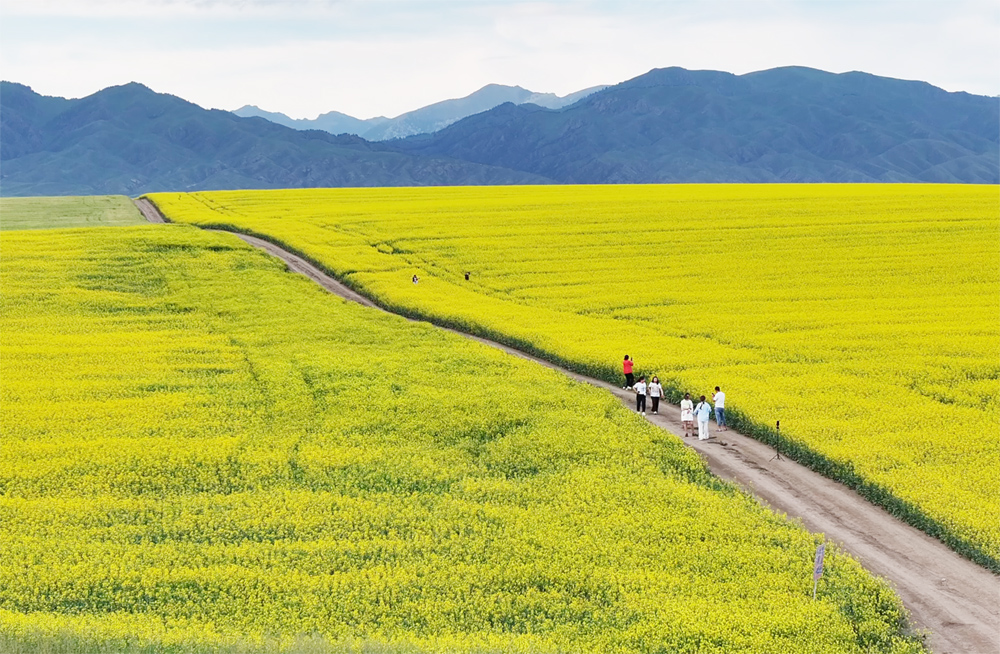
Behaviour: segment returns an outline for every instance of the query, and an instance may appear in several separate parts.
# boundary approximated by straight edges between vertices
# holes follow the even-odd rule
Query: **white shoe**
[[[642,413],[643,417],[644,415],[645,417],[646,413],[644,410]]]

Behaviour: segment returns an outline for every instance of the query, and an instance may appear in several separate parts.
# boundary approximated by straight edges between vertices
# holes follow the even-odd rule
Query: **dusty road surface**
[[[711,441],[683,438],[678,407],[667,404],[659,415],[647,415],[647,420],[677,436],[703,456],[714,474],[738,484],[774,510],[800,520],[813,533],[823,533],[860,561],[866,569],[890,581],[910,612],[914,628],[930,631],[926,642],[935,654],[1000,654],[1000,578],[962,557],[937,540],[908,525],[875,506],[850,489],[792,461],[775,459],[773,448],[733,431],[714,433]],[[245,241],[285,261],[290,269],[304,275],[340,297],[374,308],[375,304],[326,274],[308,262],[262,239],[236,234]],[[628,407],[634,407],[634,394],[606,382],[573,373],[541,359],[488,340],[449,330],[558,371],[577,381],[605,389],[621,399]],[[154,212],[162,223],[162,217],[150,202],[145,209]]]
[[[134,199],[134,203],[144,217],[151,223],[165,223],[166,221],[156,206],[150,201],[144,198]]]

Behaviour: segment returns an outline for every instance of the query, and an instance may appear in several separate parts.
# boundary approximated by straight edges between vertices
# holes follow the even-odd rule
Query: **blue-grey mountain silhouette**
[[[0,191],[3,195],[138,194],[151,191],[307,187],[536,183],[548,181],[538,176],[435,156],[414,155],[386,149],[353,136],[335,136],[323,131],[298,131],[258,118],[242,118],[226,111],[206,110],[174,96],[159,94],[137,83],[109,88],[77,101],[43,97],[22,84],[0,83]]]
[[[519,87],[490,84],[465,97],[438,102],[400,115],[394,118],[379,117],[367,119],[359,119],[334,111],[323,114],[315,119],[293,119],[282,113],[268,112],[249,104],[233,112],[242,117],[256,116],[296,129],[319,129],[335,134],[347,133],[360,136],[370,141],[381,141],[437,131],[465,117],[488,110],[505,103],[522,104],[530,103],[552,109],[564,107],[606,87],[596,86],[563,96],[547,93],[536,93]]]
[[[1000,99],[945,91],[926,83],[899,80],[860,73],[834,74],[808,68],[788,67],[742,75],[675,68],[659,69],[589,96],[571,106],[557,110],[508,104],[463,120],[435,134],[404,140],[398,148],[407,152],[441,155],[533,173],[561,183],[768,182],[911,182],[1000,183]]]
[[[135,195],[146,191],[338,186],[472,185],[484,184],[730,182],[903,182],[1000,183],[1000,98],[948,92],[922,82],[904,81],[861,73],[835,74],[793,66],[743,75],[664,68],[588,95],[572,104],[554,109],[509,102],[458,121],[432,133],[378,143],[317,130],[299,131],[259,118],[241,118],[230,112],[207,110],[173,96],[158,94],[137,83],[113,87],[79,100],[44,97],[21,85],[5,82],[0,87],[0,193],[8,195],[124,193]]]

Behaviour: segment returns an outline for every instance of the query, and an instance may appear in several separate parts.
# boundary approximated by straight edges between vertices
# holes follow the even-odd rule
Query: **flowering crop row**
[[[620,380],[620,361],[627,352],[638,362],[637,372],[656,374],[670,386],[675,402],[684,390],[699,396],[720,384],[728,393],[731,424],[784,448],[804,462],[847,483],[986,566],[1000,571],[1000,440],[998,286],[1000,215],[996,187],[929,185],[710,185],[702,186],[647,186],[305,190],[155,195],[155,201],[173,221],[224,225],[270,238],[304,254],[388,307],[505,341],[589,374]]]
[[[833,552],[813,602],[811,574],[816,538],[709,475],[696,455],[604,394],[551,371],[433,328],[340,301],[234,238],[180,225],[7,233],[4,238],[0,408],[4,437],[0,460],[0,642],[5,651],[204,651],[819,652],[918,652],[921,644],[902,634],[903,609],[891,591],[847,557]]]

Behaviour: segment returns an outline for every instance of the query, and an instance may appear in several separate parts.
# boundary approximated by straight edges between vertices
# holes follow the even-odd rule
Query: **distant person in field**
[[[721,391],[719,386],[715,386],[715,393],[713,396],[713,401],[715,405],[715,414],[718,427],[718,431],[728,431],[725,420],[725,393]]]
[[[709,422],[712,410],[710,405],[706,400],[706,396],[701,395],[699,404],[693,409],[698,423],[698,436],[699,440],[707,440],[710,438],[709,427]]]
[[[648,393],[651,400],[651,414],[658,414],[658,407],[660,399],[663,395],[663,390],[661,385],[657,376],[654,376],[648,387]]]
[[[412,278],[412,282],[414,285],[418,284],[419,280],[418,276],[415,273]]]
[[[465,272],[464,275],[465,282],[470,280],[470,272]]]
[[[681,402],[680,406],[681,412],[681,420],[685,438],[693,436],[694,424],[694,406],[689,393],[685,393],[684,398]]]
[[[622,389],[630,389],[634,386],[633,366],[634,362],[630,359],[629,355],[624,355],[623,370],[626,382],[626,384]]]
[[[636,394],[636,412],[645,415],[647,386],[644,377],[640,377],[639,381],[633,387]]]

